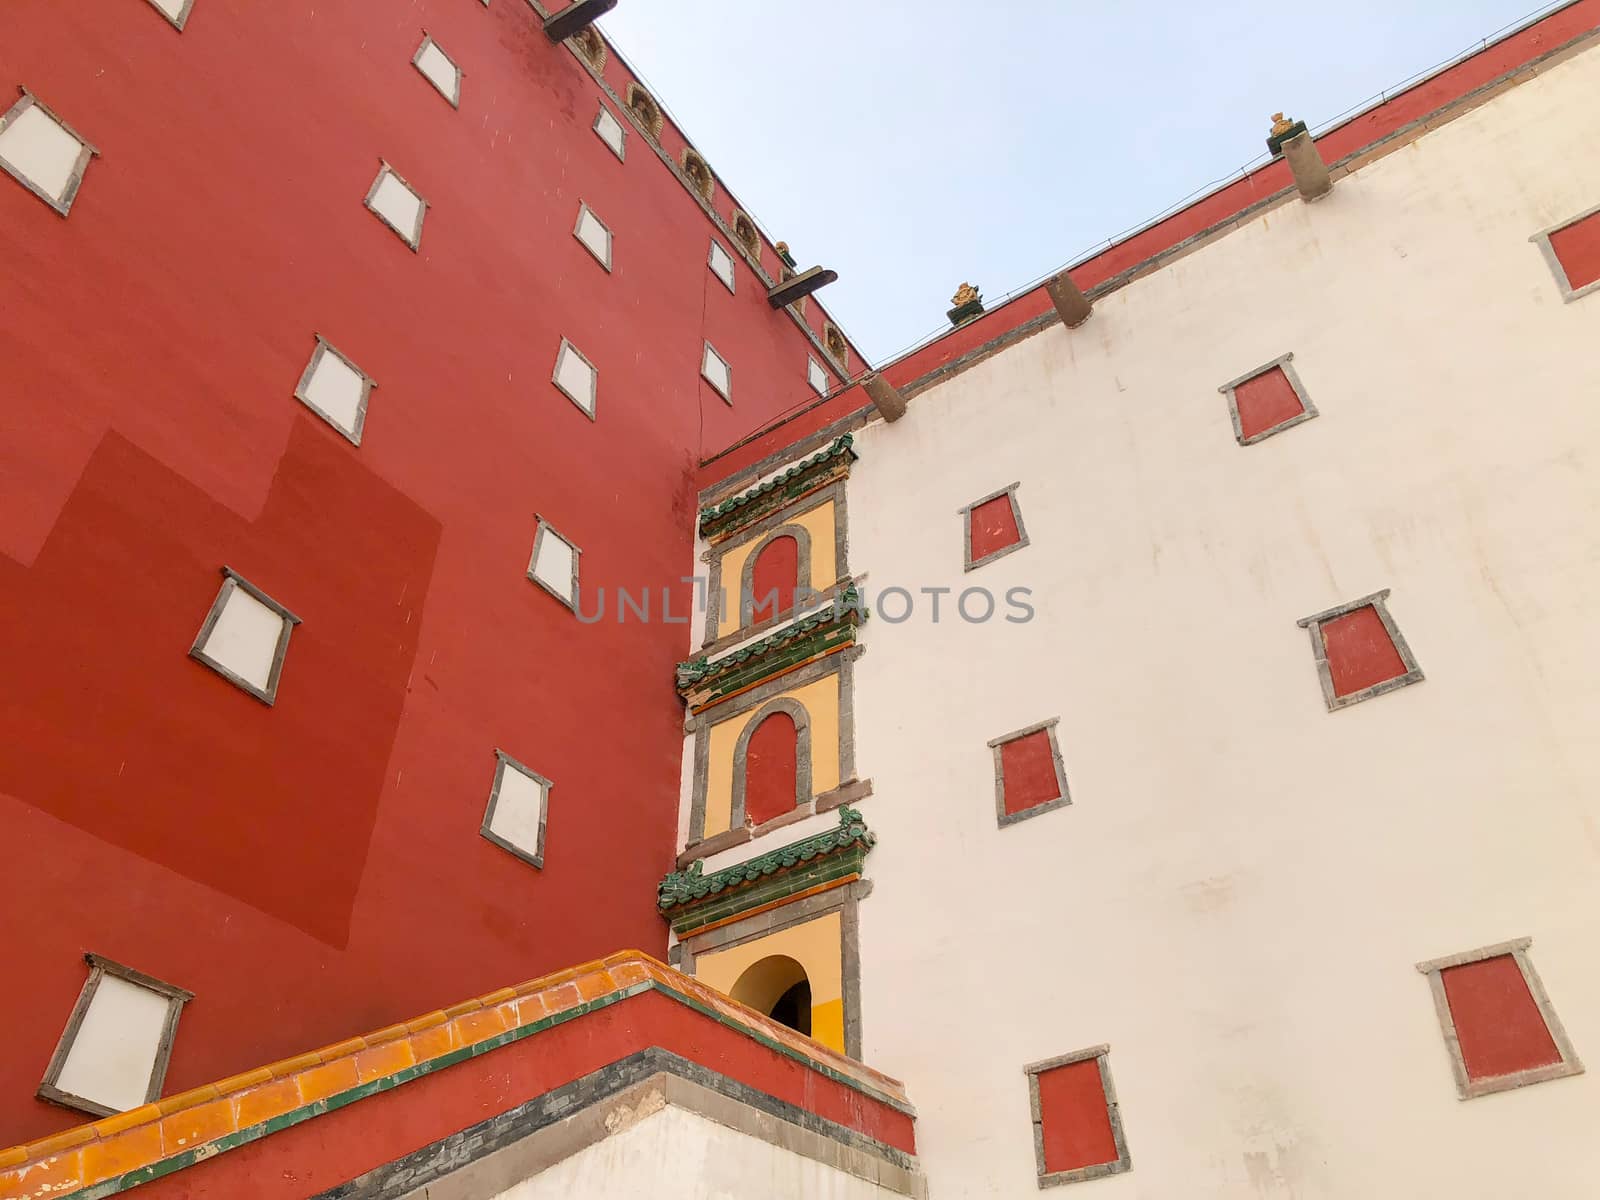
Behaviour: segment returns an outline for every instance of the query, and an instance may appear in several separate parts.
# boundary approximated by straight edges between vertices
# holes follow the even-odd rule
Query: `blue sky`
[[[601,24],[717,171],[774,238],[787,240],[804,267],[820,261],[842,275],[821,297],[864,353],[879,363],[941,326],[955,286],[970,279],[991,302],[1261,155],[1272,113],[1281,109],[1315,127],[1531,13],[1540,0],[1346,0],[1339,4],[1227,0],[1210,4],[1149,0],[856,0],[824,5],[777,0],[624,0]]]

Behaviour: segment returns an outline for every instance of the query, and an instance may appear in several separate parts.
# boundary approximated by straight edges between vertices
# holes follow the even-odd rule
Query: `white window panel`
[[[553,530],[541,515],[539,519],[527,576],[570,608],[576,609],[578,600],[580,549]]]
[[[549,792],[553,785],[550,781],[497,749],[497,769],[489,803],[480,831],[485,838],[538,868],[542,868]]]
[[[602,104],[593,127],[595,132],[620,160],[625,159],[625,128],[616,116]]]
[[[181,1007],[193,994],[92,954],[85,957],[92,967],[38,1090],[41,1097],[100,1116],[134,1109],[159,1097]]]
[[[711,243],[709,262],[710,269],[726,286],[730,292],[735,292],[735,264],[732,255],[719,243],[713,239]]]
[[[150,0],[151,4],[176,28],[181,31],[184,27],[196,0]]]
[[[830,382],[827,371],[813,358],[808,357],[807,379],[811,387],[820,395],[827,395]]]
[[[225,580],[189,654],[267,704],[274,704],[292,628],[301,620],[230,569],[224,568]]]
[[[349,359],[318,334],[316,347],[295,391],[294,396],[327,421],[355,445],[360,444],[370,393],[376,384]]]
[[[385,163],[382,167],[366,198],[366,205],[415,251],[419,247],[427,203],[401,176]]]
[[[707,340],[704,347],[702,366],[702,375],[725,400],[731,404],[731,367],[716,351]]]
[[[598,371],[567,339],[563,338],[553,376],[553,381],[591,420],[595,419],[597,400]]]
[[[452,106],[459,107],[463,72],[438,45],[430,35],[425,35],[422,43],[413,58],[413,64]]]
[[[595,215],[586,203],[580,203],[580,211],[574,233],[577,238],[609,272],[612,264],[612,232]]]
[[[0,118],[0,167],[63,216],[68,215],[90,160],[98,152],[31,94],[26,94]]]

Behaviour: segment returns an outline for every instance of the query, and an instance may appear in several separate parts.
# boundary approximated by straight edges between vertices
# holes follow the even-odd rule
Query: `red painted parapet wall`
[[[81,1195],[110,1196],[139,1186],[147,1197],[225,1197],[229,1200],[304,1200],[646,1050],[658,1048],[781,1103],[908,1155],[915,1153],[913,1114],[901,1085],[726,998],[634,950],[489,994],[29,1144],[0,1151],[0,1200],[66,1200]]]
[[[668,684],[685,645],[682,625],[615,621],[615,590],[676,582],[691,554],[695,461],[807,395],[808,339],[741,262],[734,295],[706,267],[714,222],[636,131],[621,162],[591,130],[604,93],[567,46],[548,43],[527,0],[196,1],[181,33],[147,0],[5,0],[0,56],[0,112],[26,87],[98,149],[67,219],[0,174],[0,261],[5,264],[0,346],[0,917],[8,978],[29,983],[0,989],[0,1138],[36,1138],[79,1118],[33,1098],[96,952],[189,990],[165,1086],[169,1094],[403,1010],[632,944],[664,948],[653,895],[674,846],[682,711]],[[187,656],[228,565],[299,615],[275,706],[269,709]],[[479,836],[499,748],[554,781],[542,873]],[[358,448],[292,398],[320,333],[377,381]],[[583,596],[611,593],[607,620],[588,626],[525,576],[539,513],[582,550]],[[384,159],[430,202],[416,253],[362,204]],[[600,369],[594,422],[550,384],[563,336]],[[411,65],[425,29],[466,73],[456,109]],[[616,239],[608,273],[572,235],[581,200],[596,210]],[[731,408],[699,378],[707,338],[735,367]],[[613,58],[606,81],[626,91],[626,69]],[[687,612],[691,587],[675,584],[674,611]]]
[[[1359,154],[1424,121],[1600,26],[1600,0],[1578,0],[1322,134],[1316,141],[1321,154],[1330,165]],[[1279,158],[1251,172],[1071,268],[1072,279],[1085,293],[1144,266],[1293,186],[1287,163]],[[980,353],[1053,309],[1042,285],[882,367],[884,376],[898,388],[914,387],[967,356]],[[755,426],[714,455],[702,460],[699,487],[709,490],[726,481],[736,484],[739,474],[823,428],[859,412],[871,402],[858,385],[767,427]]]

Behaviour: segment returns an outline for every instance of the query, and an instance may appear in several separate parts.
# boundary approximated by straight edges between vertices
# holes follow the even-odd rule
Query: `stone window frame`
[[[790,716],[796,728],[796,793],[793,811],[799,811],[813,799],[810,715],[804,705],[787,696],[779,696],[764,703],[745,725],[736,742],[733,756],[730,828],[740,828],[747,823],[747,772],[749,744],[759,726],[771,715],[781,712]],[[777,820],[790,814],[787,810]]]
[[[825,320],[823,324],[823,331],[821,342],[825,354],[837,364],[840,369],[847,369],[848,347],[848,340],[831,320]],[[845,354],[841,355],[836,353],[831,344],[832,338],[837,338],[845,350]]]
[[[819,796],[807,793],[799,807],[809,806],[805,815],[824,812],[861,796],[861,790],[856,787],[854,740],[853,662],[863,648],[856,645],[770,679],[756,687],[704,709],[685,720],[684,733],[694,739],[690,812],[686,852],[710,840],[705,834],[711,727],[767,706],[769,701],[830,676],[838,675],[839,699],[838,742],[839,782],[836,788]],[[742,827],[734,822],[730,799],[730,835],[738,833]],[[756,723],[754,718],[741,731],[741,739]],[[807,753],[807,782],[813,786]],[[774,827],[787,823],[780,818],[768,824]],[[722,833],[712,836],[721,840]]]
[[[497,761],[495,776],[490,796],[480,828],[480,835],[493,844],[542,871],[544,864],[549,798],[554,782],[500,749],[496,748],[495,753]],[[540,785],[540,816],[535,850],[530,852],[493,832],[491,826],[497,807],[505,771],[509,768]]]
[[[1537,244],[1561,291],[1565,303],[1570,303],[1600,290],[1600,278],[1574,290],[1564,268],[1551,243],[1552,235],[1600,213],[1600,204],[1536,233],[1529,238],[1530,242]]]
[[[1132,1165],[1113,1080],[1109,1068],[1109,1044],[1100,1044],[1030,1064],[1022,1068],[1028,1079],[1038,1188],[1048,1187],[1096,1179],[1129,1171]],[[1053,1069],[1091,1060],[1097,1060],[1109,1121],[1118,1158],[1110,1162],[1050,1173],[1046,1167],[1039,1082],[1040,1075]]]
[[[564,396],[565,396],[592,422],[597,421],[599,368],[567,337],[563,335],[552,373],[552,382]],[[563,356],[569,350],[589,368],[592,374],[594,392],[588,403],[593,407],[586,407],[584,401],[568,390],[560,381],[560,368]]]
[[[317,344],[295,388],[294,397],[355,446],[360,446],[371,393],[378,385],[374,379],[363,370],[347,355],[337,349],[321,333],[313,333]],[[362,379],[362,393],[357,409],[354,431],[346,430],[338,420],[311,400],[309,396],[309,386],[325,354],[332,354]]]
[[[456,109],[460,109],[460,96],[466,72],[455,61],[425,29],[423,40],[413,57],[412,64],[424,80]],[[455,96],[445,93],[422,69],[421,60],[430,47],[435,48],[455,72]]]
[[[380,158],[380,169],[364,201],[365,207],[415,253],[420,253],[420,241],[425,220],[430,204],[414,186],[385,160]],[[413,231],[410,235],[393,224],[374,207],[374,200],[386,176],[392,176],[419,201],[420,206]]]
[[[736,644],[788,621],[798,613],[838,594],[849,584],[848,553],[848,528],[845,479],[835,481],[773,513],[710,549],[702,649],[714,651]],[[753,562],[770,535],[830,501],[834,504],[834,524],[835,584],[824,592],[789,610],[750,624],[743,622],[724,639],[717,636],[724,606],[722,564],[726,554],[758,538],[763,543],[751,551],[745,565],[753,575]],[[809,582],[812,547],[808,530],[807,537],[799,544],[804,556],[796,571],[800,578]],[[742,601],[747,581],[742,567],[737,604]],[[810,595],[807,583],[800,586]]]
[[[774,908],[751,914],[696,932],[673,946],[668,956],[674,968],[687,975],[694,976],[696,959],[708,953],[731,949],[836,912],[840,914],[841,950],[841,995],[844,1005],[845,1056],[860,1062],[862,1054],[859,903],[871,893],[871,881],[862,879],[812,895],[787,901]]]
[[[1003,829],[1026,819],[1069,806],[1072,802],[1056,730],[1060,721],[1060,717],[1052,717],[992,739],[987,743],[993,754],[996,814],[998,827]],[[1047,733],[1060,794],[1056,799],[1013,813],[1007,812],[1005,805],[1005,788],[1002,751],[1005,745],[1041,731]]]
[[[607,272],[611,274],[614,240],[613,231],[586,202],[580,199],[580,210],[573,231],[574,238]],[[581,235],[584,217],[587,213],[604,230],[606,252],[603,258],[591,248]]]
[[[1435,1009],[1450,1060],[1458,1099],[1467,1100],[1540,1082],[1582,1074],[1585,1070],[1554,1008],[1528,953],[1532,937],[1520,938],[1415,964],[1416,969],[1428,978]],[[1531,996],[1561,1057],[1560,1062],[1473,1082],[1469,1077],[1442,978],[1443,970],[1488,960],[1509,955],[1517,964]]]
[[[832,391],[832,381],[827,369],[814,355],[808,354],[807,377],[807,382],[818,396],[825,397]],[[819,388],[816,381],[813,377],[813,368],[816,375],[820,376],[823,382],[822,386]]]
[[[581,548],[560,532],[543,516],[536,513],[536,533],[526,574],[527,578],[574,612],[578,612]],[[535,571],[542,542],[547,533],[563,543],[572,551],[571,598],[565,596],[537,577]]]
[[[704,339],[700,375],[731,408],[733,402],[731,396],[733,366],[715,347],[708,339]],[[705,356],[707,352],[713,355],[723,366],[727,375],[726,389],[707,374]]]
[[[1421,681],[1425,676],[1409,646],[1387,609],[1386,600],[1392,589],[1384,589],[1298,620],[1297,625],[1308,630],[1311,637],[1317,672],[1327,710],[1332,712]],[[1406,669],[1404,674],[1342,697],[1336,695],[1321,629],[1323,624],[1367,606],[1375,609]]]
[[[161,16],[165,20],[179,32],[182,32],[195,4],[195,0],[184,0],[176,17],[169,14],[154,0],[150,0],[151,5]]]
[[[64,131],[79,142],[80,150],[60,201],[45,192],[5,159],[0,157],[0,169],[63,218],[68,217],[80,189],[89,164],[101,152],[26,87],[19,86],[20,98],[0,116],[0,133],[34,106]]]
[[[117,1110],[95,1101],[63,1091],[57,1084],[102,978],[109,975],[167,997],[168,1007],[166,1021],[159,1039],[144,1102],[151,1103],[160,1097],[183,1005],[194,998],[194,993],[92,952],[83,954],[91,969],[77,999],[36,1092],[39,1099],[101,1117],[116,1115]]]
[[[1031,543],[1025,526],[1016,494],[1021,481],[1015,481],[1005,487],[992,492],[959,508],[958,513],[962,520],[964,572],[969,572],[1025,547]],[[986,555],[975,561],[972,556],[971,517],[973,510],[1003,496],[1008,497],[1013,517],[1020,537],[1018,541]]]
[[[1292,364],[1294,353],[1290,351],[1223,385],[1217,390],[1226,396],[1235,439],[1241,447],[1250,446],[1320,415]],[[1236,388],[1276,369],[1281,369],[1302,407],[1302,412],[1262,431],[1248,437],[1244,437],[1236,394]]]
[[[614,114],[602,101],[591,128],[607,149],[613,153],[619,161],[625,161],[627,131],[627,124]],[[619,132],[618,146],[613,147],[601,131],[601,125],[608,114],[617,125]]]
[[[189,651],[189,655],[269,707],[274,705],[292,631],[303,620],[230,567],[224,565],[221,569],[224,581]],[[205,651],[204,647],[219,620],[229,598],[236,589],[243,591],[279,615],[283,622],[271,665],[267,687],[263,689],[244,679]]]
[[[736,257],[713,236],[710,240],[710,246],[707,263],[711,273],[725,285],[731,294],[736,294]],[[728,273],[725,278],[716,268],[716,254],[719,249],[728,260]]]

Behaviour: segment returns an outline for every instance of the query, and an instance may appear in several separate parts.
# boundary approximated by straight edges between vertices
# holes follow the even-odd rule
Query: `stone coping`
[[[212,1157],[636,995],[656,991],[750,1037],[755,1042],[899,1112],[914,1115],[902,1084],[769,1019],[641,952],[628,950],[283,1060],[39,1140],[0,1151],[0,1200],[100,1200]]]

